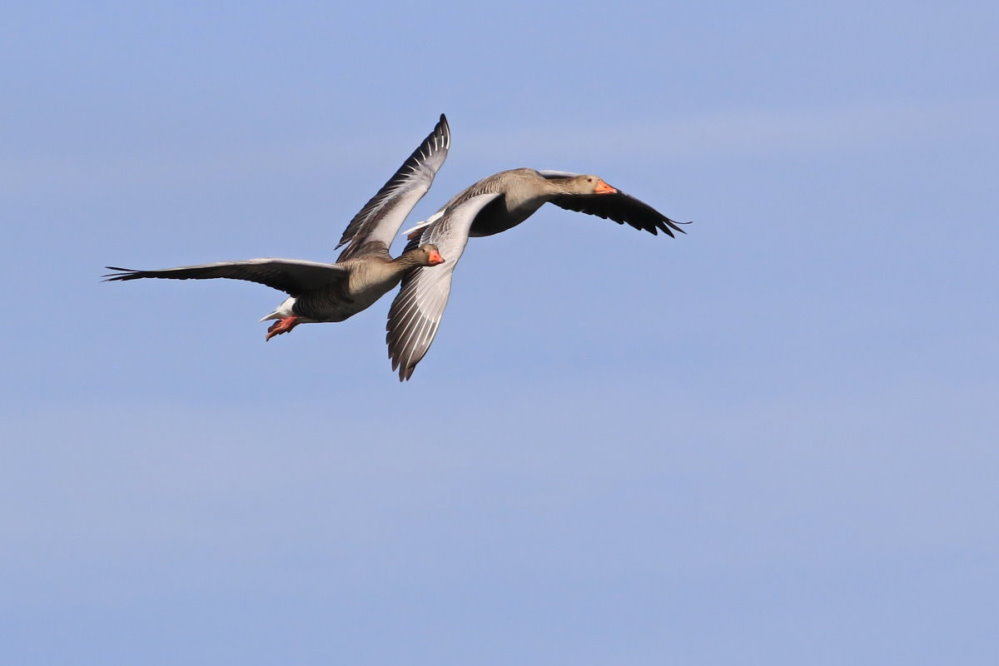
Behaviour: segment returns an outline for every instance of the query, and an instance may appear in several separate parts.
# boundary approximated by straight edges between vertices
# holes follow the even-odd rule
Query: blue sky
[[[0,186],[6,251],[0,272],[8,287],[0,409],[0,650],[8,663],[693,664],[992,664],[999,647],[993,619],[999,615],[999,373],[995,215],[999,166],[999,14],[985,3],[675,4],[536,3],[334,6],[330,3],[40,3],[0,9]],[[105,264],[150,268],[262,256],[330,259],[342,228],[431,128],[442,111],[453,126],[452,152],[413,222],[480,177],[517,166],[592,172],[677,219],[695,221],[681,239],[660,238],[548,206],[512,232],[469,243],[436,344],[406,385],[391,373],[383,342],[387,299],[345,323],[303,327],[265,344],[260,318],[284,298],[277,291],[238,282],[102,284]]]

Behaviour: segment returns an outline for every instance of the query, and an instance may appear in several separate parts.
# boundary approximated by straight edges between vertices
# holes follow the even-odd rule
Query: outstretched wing
[[[373,252],[387,252],[405,218],[416,204],[428,191],[436,174],[445,161],[450,145],[450,128],[443,113],[434,129],[388,181],[348,224],[337,246],[348,245],[339,256],[339,261]]]
[[[646,231],[655,235],[660,231],[672,237],[675,232],[685,233],[679,225],[684,224],[668,218],[647,204],[619,190],[613,194],[555,196],[550,202],[565,209],[597,216],[614,221],[620,224],[627,224],[637,229]],[[579,174],[560,171],[538,171],[543,176],[551,180],[572,177]]]
[[[114,272],[103,276],[108,281],[125,281],[145,278],[188,279],[208,279],[223,278],[250,281],[265,285],[297,297],[304,292],[346,279],[349,273],[343,267],[332,264],[297,260],[265,258],[241,261],[223,262],[147,271],[108,266],[107,269]]]
[[[453,272],[466,246],[471,223],[482,207],[497,197],[499,193],[489,193],[475,196],[447,210],[409,244],[413,246],[426,243],[435,243],[445,261],[442,265],[416,268],[403,279],[402,286],[391,306],[388,317],[386,340],[393,370],[399,369],[400,381],[409,379],[417,365],[427,352],[435,336],[448,300]]]

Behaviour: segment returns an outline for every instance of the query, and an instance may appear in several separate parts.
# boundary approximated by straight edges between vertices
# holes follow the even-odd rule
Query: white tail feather
[[[260,319],[259,322],[262,322],[270,320],[275,320],[294,315],[293,309],[292,309],[296,301],[295,297],[289,297],[271,313]]]
[[[415,232],[421,231],[440,218],[443,215],[444,211],[443,209],[430,216],[425,220],[418,223],[412,227],[402,232],[402,235],[408,237]]]

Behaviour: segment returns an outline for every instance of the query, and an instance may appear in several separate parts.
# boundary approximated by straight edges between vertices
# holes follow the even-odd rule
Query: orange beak
[[[611,186],[601,179],[597,183],[594,189],[594,194],[614,194],[618,192],[615,188]]]
[[[444,259],[439,252],[435,251],[429,255],[428,260],[431,265],[436,265],[444,263]]]

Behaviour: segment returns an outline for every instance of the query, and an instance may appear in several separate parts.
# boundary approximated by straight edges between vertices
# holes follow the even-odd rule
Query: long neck
[[[352,291],[377,292],[379,296],[395,286],[410,269],[423,263],[420,259],[420,253],[411,250],[394,259],[367,257],[349,261],[353,262],[351,269],[350,282]]]
[[[418,248],[413,248],[391,261],[400,270],[405,270],[412,267],[424,265],[425,261],[425,253]]]
[[[546,202],[556,196],[569,193],[566,182],[559,179],[546,179],[532,169],[519,169],[509,173],[504,184],[505,194],[505,206],[508,211],[520,218],[517,222],[524,220]]]
[[[566,178],[546,179],[545,183],[547,192],[552,196],[564,194],[574,195],[587,193],[586,186],[581,177]]]

